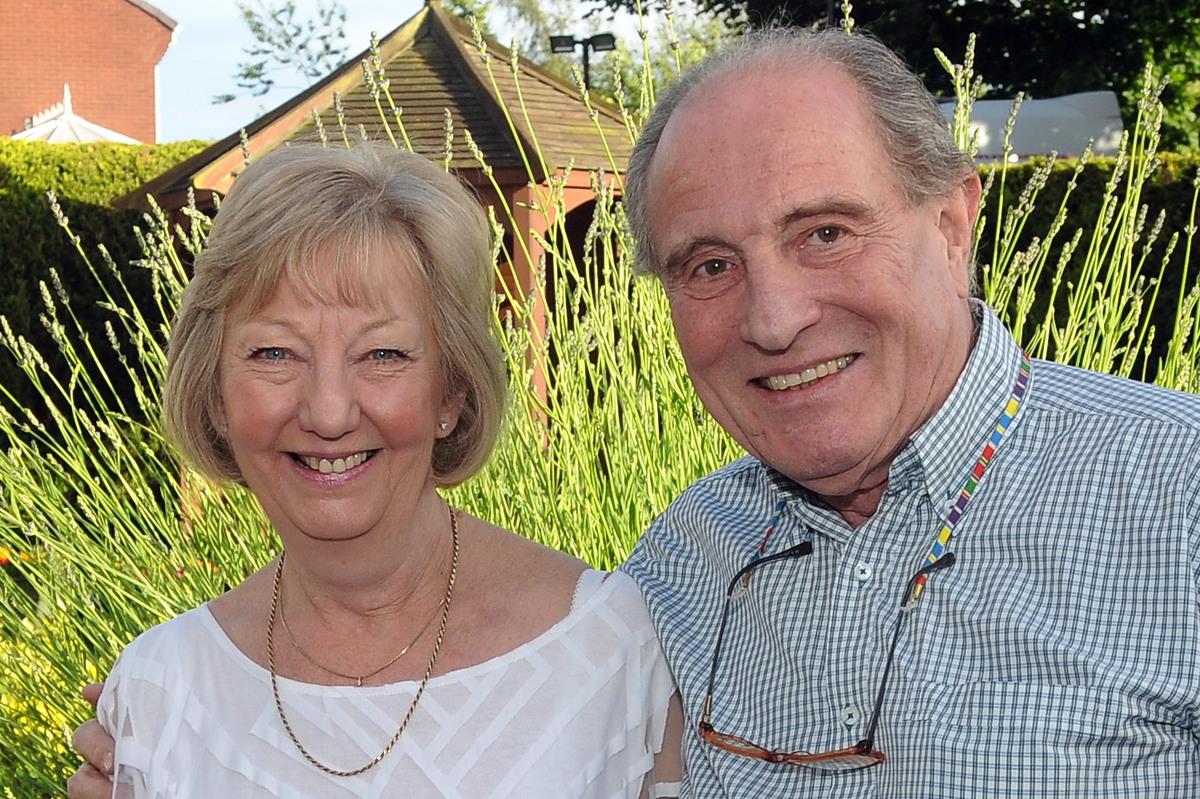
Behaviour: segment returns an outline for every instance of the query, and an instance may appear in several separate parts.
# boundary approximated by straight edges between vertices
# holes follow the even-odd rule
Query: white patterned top
[[[268,672],[235,647],[205,605],[143,633],[123,651],[109,677],[97,710],[100,721],[116,740],[116,787],[132,786],[134,799],[279,799],[395,797],[581,797],[609,799],[654,795],[654,757],[662,746],[668,706],[674,687],[638,589],[626,575],[587,571],[581,576],[571,613],[544,633],[508,653],[473,666],[433,677],[397,747],[375,768],[352,778],[329,777],[307,763],[284,733],[273,702]],[[410,704],[417,682],[364,687],[314,685],[281,678],[278,683],[291,725],[306,747],[325,763],[346,769],[368,761],[384,746]]]

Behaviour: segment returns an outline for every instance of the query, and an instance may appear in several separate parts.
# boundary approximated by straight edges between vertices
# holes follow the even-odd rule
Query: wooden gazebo
[[[446,157],[447,113],[455,133],[448,166],[476,190],[483,204],[497,206],[497,218],[505,226],[505,248],[512,255],[510,287],[528,296],[535,283],[537,263],[543,252],[537,240],[558,224],[552,208],[541,208],[551,181],[561,185],[566,229],[581,237],[596,199],[591,187],[592,172],[603,169],[610,186],[624,169],[631,146],[628,128],[618,109],[592,95],[585,104],[579,89],[522,58],[511,64],[509,49],[486,37],[477,42],[468,24],[443,9],[440,0],[429,0],[418,13],[379,40],[375,57],[368,48],[321,81],[244,127],[245,142],[252,159],[292,140],[316,140],[319,124],[333,147],[342,142],[339,108],[349,137],[387,140],[390,132],[400,145],[439,161]],[[148,193],[168,212],[185,206],[190,190],[201,211],[212,210],[213,196],[225,193],[245,163],[241,130],[230,135],[117,201],[118,206],[139,206]],[[468,130],[487,164],[486,170],[468,148],[463,130]],[[530,310],[533,326],[540,328],[544,313],[539,296]],[[384,80],[392,103],[380,92]],[[500,209],[511,208],[511,218]]]

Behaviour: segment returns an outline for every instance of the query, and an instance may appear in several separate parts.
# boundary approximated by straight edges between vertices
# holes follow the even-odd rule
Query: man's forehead
[[[796,56],[786,52],[750,55],[746,60],[728,64],[707,75],[696,84],[679,103],[672,116],[693,112],[710,113],[731,104],[758,109],[760,113],[769,108],[765,95],[794,93],[804,96],[816,96],[827,90],[834,96],[843,98],[847,106],[861,104],[860,90],[855,80],[842,65],[816,55]]]
[[[715,191],[735,183],[760,181],[764,191],[779,184],[782,174],[838,169],[841,164],[885,156],[876,123],[857,85],[841,67],[826,62],[788,63],[776,58],[733,66],[703,80],[678,106],[665,127],[648,172],[648,187],[651,198],[665,190],[693,189]]]
[[[651,176],[668,162],[688,161],[710,168],[736,164],[752,167],[772,158],[803,160],[809,156],[827,157],[835,153],[828,148],[812,149],[813,144],[830,144],[846,138],[848,133],[866,131],[873,139],[876,124],[860,88],[842,67],[822,60],[788,61],[777,55],[734,65],[704,79],[680,102],[665,127],[651,165]]]

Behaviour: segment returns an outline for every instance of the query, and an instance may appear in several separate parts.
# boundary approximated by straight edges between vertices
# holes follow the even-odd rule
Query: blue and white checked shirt
[[[942,520],[1008,399],[1021,358],[1018,347],[990,310],[983,309],[980,333],[969,362],[947,402],[912,438],[891,466],[889,485],[876,514],[857,530],[786,478],[752,458],[744,458],[691,485],[656,521],[623,568],[641,585],[684,701],[691,731],[684,747],[690,782],[696,797],[886,797],[897,799],[972,797],[1200,798],[1200,467],[1200,398],[1036,360],[1027,397],[949,545],[958,563],[933,575],[916,609],[905,616],[875,745],[888,755],[884,765],[834,776],[745,758],[710,747],[695,735],[726,586],[735,572],[751,560],[778,500],[788,501],[767,553],[811,539],[812,555],[765,565],[755,572],[748,593],[732,605],[712,711],[715,728],[779,750],[820,752],[851,746],[864,734],[905,583],[922,566]]]

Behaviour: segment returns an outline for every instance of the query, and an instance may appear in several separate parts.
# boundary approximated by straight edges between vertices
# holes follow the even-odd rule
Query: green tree
[[[491,0],[443,0],[446,10],[464,19],[468,20],[473,18],[483,32],[487,35],[493,35],[489,23],[488,16],[491,12],[493,4]]]
[[[1200,92],[1200,0],[1147,0],[1115,3],[1105,0],[860,0],[851,5],[856,28],[868,30],[899,53],[925,79],[933,92],[949,95],[953,91],[948,77],[933,56],[934,45],[949,53],[963,53],[969,33],[978,35],[976,60],[992,93],[1011,96],[1020,90],[1036,98],[1099,89],[1112,89],[1121,97],[1126,125],[1134,120],[1143,64],[1151,60],[1172,82],[1162,96],[1167,111],[1162,135],[1165,147],[1194,150],[1197,146],[1196,115]],[[698,0],[700,5],[728,23],[756,26],[780,23],[807,25],[823,22],[831,12],[840,18],[841,0]],[[636,0],[588,0],[595,7],[632,8]]]
[[[346,8],[337,0],[318,0],[315,18],[297,19],[295,0],[278,3],[258,0],[253,4],[238,2],[237,7],[254,39],[254,44],[243,49],[248,61],[240,63],[234,76],[238,86],[252,96],[263,96],[276,87],[277,78],[284,74],[300,81],[299,87],[308,86],[341,64],[346,55],[345,36]],[[237,95],[228,93],[213,97],[214,105],[236,100]]]
[[[446,9],[464,18],[474,17],[483,32],[505,42],[514,44],[520,55],[534,62],[558,77],[569,80],[573,66],[578,64],[578,56],[552,53],[549,46],[549,36],[560,34],[571,34],[582,37],[599,31],[600,19],[583,19],[578,12],[578,4],[567,0],[443,0]],[[599,70],[593,70],[594,77]]]
[[[593,71],[592,90],[645,114],[652,104],[653,93],[670,84],[683,68],[702,59],[716,48],[723,39],[733,35],[728,26],[712,13],[702,13],[693,7],[681,9],[677,2],[670,25],[659,25],[647,30],[644,51],[639,41],[634,48],[624,39],[618,37],[617,48],[605,68]]]

